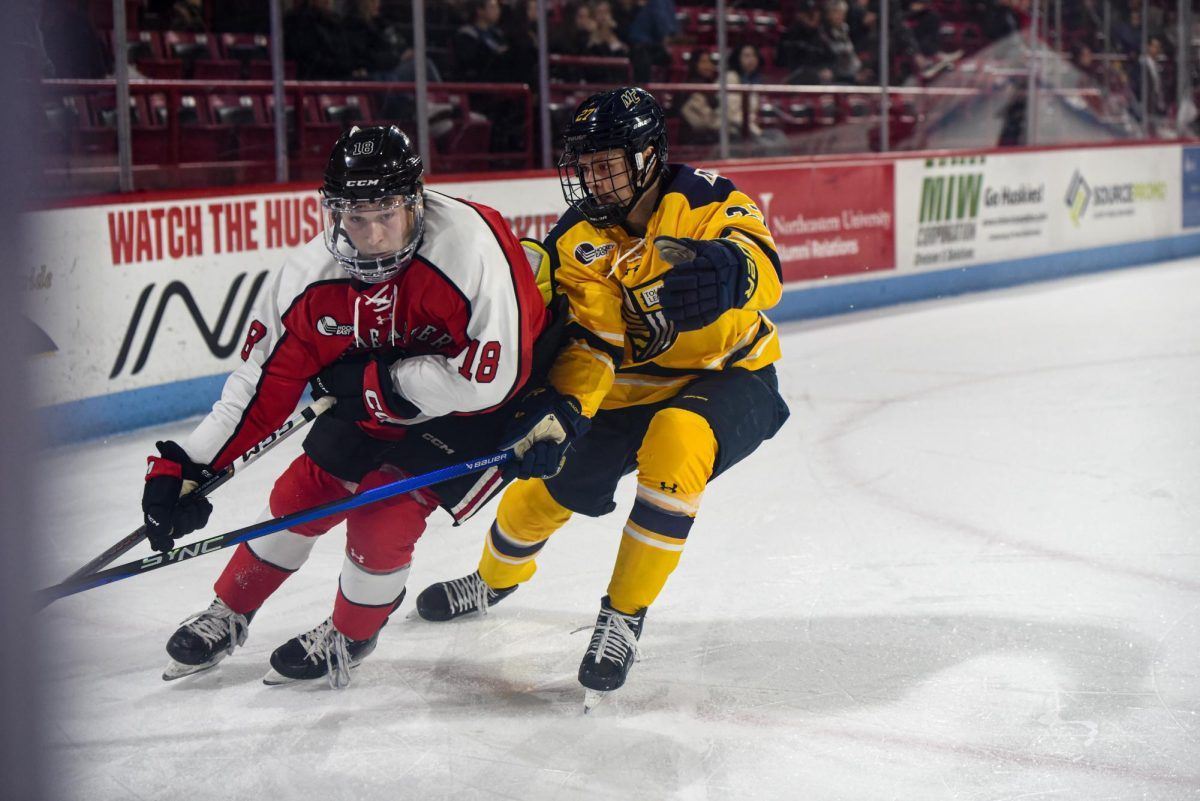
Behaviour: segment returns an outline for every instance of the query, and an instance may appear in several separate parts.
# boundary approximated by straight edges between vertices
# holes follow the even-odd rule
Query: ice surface
[[[164,684],[165,641],[180,620],[206,606],[225,554],[214,555],[60,601],[42,614],[55,638],[46,678],[60,704],[48,726],[58,798],[69,799],[664,799],[1175,799],[1200,797],[1200,264],[1192,260],[787,327],[780,379],[794,415],[780,435],[710,488],[680,567],[647,617],[642,660],[625,687],[585,718],[575,673],[589,636],[569,631],[593,623],[616,550],[632,484],[622,484],[621,511],[600,520],[576,518],[547,546],[536,578],[486,616],[433,625],[398,613],[349,689],[261,685],[271,649],[322,620],[331,609],[344,539],[336,529],[254,620],[248,644],[210,673]],[[54,479],[42,579],[59,579],[135,527],[144,461],[155,439],[181,436],[189,424],[176,424],[50,453],[42,470]],[[489,515],[453,530],[440,512],[418,547],[409,592],[473,570]],[[257,518],[270,484],[298,447],[291,441],[214,495],[213,534]]]

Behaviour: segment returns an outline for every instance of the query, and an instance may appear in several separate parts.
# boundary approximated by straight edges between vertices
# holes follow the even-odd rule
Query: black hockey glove
[[[156,551],[166,552],[174,548],[174,540],[206,526],[213,506],[207,499],[191,494],[197,485],[214,475],[210,467],[193,462],[180,445],[172,441],[160,441],[155,444],[161,456],[149,456],[142,502],[143,516],[149,542]]]
[[[757,268],[753,260],[736,244],[724,239],[708,240],[682,239],[660,236],[654,240],[661,257],[674,266],[663,275],[663,284],[659,297],[664,317],[683,331],[697,330],[712,323],[728,310],[743,307],[757,286]]]
[[[339,362],[324,368],[310,383],[313,400],[328,396],[336,397],[337,402],[330,412],[334,417],[351,422],[373,420],[377,422],[399,424],[420,414],[420,410],[396,391],[386,363],[378,360],[364,362]]]
[[[523,479],[552,477],[560,472],[574,440],[586,433],[592,421],[582,414],[579,401],[575,397],[562,395],[550,388],[540,387],[528,393],[518,402],[516,411],[505,433],[505,443],[501,450],[512,450],[515,458],[506,464],[504,470],[505,476]]]

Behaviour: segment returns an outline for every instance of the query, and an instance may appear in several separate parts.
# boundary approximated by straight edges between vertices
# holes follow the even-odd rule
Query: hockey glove
[[[396,391],[386,363],[378,360],[364,362],[348,362],[336,363],[323,369],[310,383],[313,400],[328,396],[336,397],[337,403],[329,413],[340,419],[353,422],[372,420],[379,423],[405,424],[407,420],[419,415],[421,410]]]
[[[711,324],[726,311],[743,306],[757,286],[757,269],[752,259],[734,243],[724,239],[708,240],[682,239],[660,236],[654,240],[662,258],[674,266],[663,275],[663,284],[659,297],[664,317],[682,331],[696,330]]]
[[[560,472],[573,441],[584,434],[590,426],[591,420],[582,414],[580,403],[575,397],[562,395],[550,388],[540,387],[525,395],[517,405],[517,409],[505,433],[505,444],[501,446],[502,450],[512,450],[515,458],[507,463],[504,469],[505,476],[523,479],[552,477]]]
[[[214,475],[210,467],[193,462],[180,445],[172,441],[160,441],[155,444],[161,456],[149,456],[142,501],[143,516],[149,542],[156,551],[166,552],[174,548],[174,540],[206,526],[213,506],[207,499],[191,494],[196,485]]]

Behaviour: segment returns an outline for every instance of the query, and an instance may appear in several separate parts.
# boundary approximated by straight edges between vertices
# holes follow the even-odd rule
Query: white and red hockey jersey
[[[388,440],[403,438],[405,426],[450,414],[474,414],[492,411],[510,399],[531,376],[535,341],[547,323],[547,312],[525,253],[498,211],[426,190],[424,238],[411,263],[390,280],[372,286],[354,280],[334,259],[319,236],[291,254],[264,288],[242,350],[243,363],[230,376],[214,409],[181,444],[192,459],[221,470],[272,432],[293,412],[312,377],[348,353],[374,353],[392,361],[389,371],[396,390],[418,410],[411,419],[359,424],[369,435]]]

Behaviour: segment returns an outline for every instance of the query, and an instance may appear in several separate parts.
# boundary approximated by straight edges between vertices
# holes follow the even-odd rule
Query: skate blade
[[[303,684],[315,682],[328,683],[327,675],[323,675],[309,679],[301,679],[288,677],[278,672],[274,668],[270,668],[268,672],[262,679],[263,684],[269,686],[283,686],[291,684]],[[356,669],[362,661],[350,664],[349,669],[352,670]]]
[[[279,686],[306,681],[313,681],[317,679],[308,680],[291,678],[283,675],[271,668],[262,680],[264,685],[271,686]]]
[[[584,703],[583,710],[585,715],[589,713],[605,699],[611,693],[608,691],[603,691],[585,688],[584,693]]]
[[[209,670],[216,666],[221,660],[221,658],[217,658],[208,662],[197,665],[188,665],[171,659],[162,674],[162,680],[167,681],[171,681],[191,675]]]

